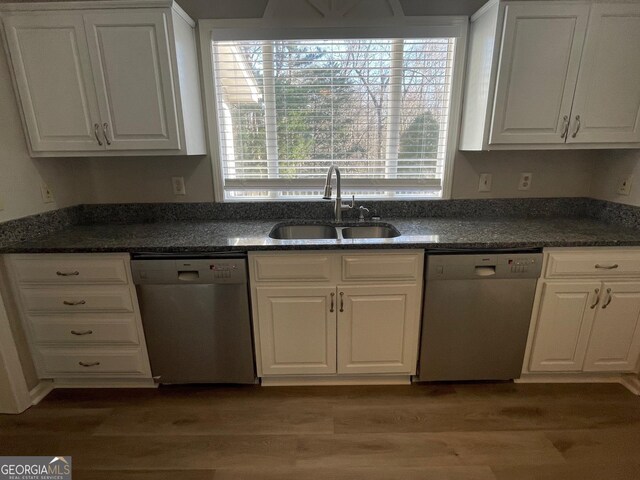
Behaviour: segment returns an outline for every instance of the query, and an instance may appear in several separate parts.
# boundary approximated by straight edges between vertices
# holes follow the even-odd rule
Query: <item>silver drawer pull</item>
[[[96,139],[99,146],[102,146],[103,144],[99,137],[98,133],[100,126],[98,123],[95,123],[94,126],[94,134]]]
[[[576,121],[576,128],[572,135],[572,138],[575,138],[580,130],[581,124],[581,119],[580,115],[576,115],[575,119]]]
[[[109,138],[109,127],[108,123],[104,123],[103,126],[103,134],[107,145],[111,145],[111,142]]]
[[[82,331],[71,330],[71,334],[78,336],[90,335],[94,332],[92,330],[88,330]]]
[[[569,118],[566,114],[563,118],[563,122],[564,126],[563,128],[563,132],[561,136],[562,139],[566,138],[568,134],[569,126],[570,120],[569,122]]]
[[[604,265],[596,264],[595,267],[597,269],[604,269],[609,270],[616,269],[620,266],[618,264],[608,265]]]
[[[100,365],[100,361],[88,363],[80,361],[79,364],[80,366],[87,367],[91,367],[98,366]]]
[[[87,304],[85,300],[75,301],[65,301],[67,300],[63,301],[63,304],[69,306],[74,306]]]
[[[64,272],[58,271],[56,273],[57,276],[67,277],[68,276],[77,276],[79,275],[79,271],[68,272]]]
[[[600,300],[600,291],[597,287],[594,291],[594,292],[596,296],[595,301],[590,307],[591,309],[595,309],[598,304],[599,304]]]
[[[602,309],[606,309],[611,302],[612,301],[611,288],[608,288],[606,291],[607,297],[605,301],[602,306]]]

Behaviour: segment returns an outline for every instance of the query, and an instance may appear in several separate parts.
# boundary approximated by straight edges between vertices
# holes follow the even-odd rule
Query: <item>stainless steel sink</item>
[[[377,226],[358,226],[346,227],[342,229],[341,234],[344,239],[356,239],[379,238],[393,238],[401,235],[399,231],[394,227],[390,225],[379,225]]]
[[[276,225],[270,232],[269,236],[274,239],[300,240],[307,239],[338,239],[338,234],[335,227],[328,225]]]

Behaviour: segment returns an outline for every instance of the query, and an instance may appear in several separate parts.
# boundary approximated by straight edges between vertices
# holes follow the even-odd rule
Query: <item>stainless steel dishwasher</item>
[[[248,294],[246,254],[217,255],[213,256],[136,254],[131,261],[133,278],[137,290],[152,373],[159,383],[256,383]]]
[[[528,333],[537,279],[540,275],[542,263],[542,254],[536,251],[505,252],[493,251],[484,253],[432,254],[427,255],[426,280],[418,377],[419,381],[490,380],[505,380],[520,377]]]

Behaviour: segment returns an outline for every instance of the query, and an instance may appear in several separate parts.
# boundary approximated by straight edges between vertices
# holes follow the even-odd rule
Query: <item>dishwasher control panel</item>
[[[247,282],[246,259],[182,259],[166,259],[158,260],[136,259],[132,260],[131,266],[134,284],[239,284]]]
[[[427,279],[467,279],[510,278],[514,279],[521,278],[537,278],[541,275],[543,253],[498,253],[476,254],[471,253],[465,254],[427,255]]]
[[[514,259],[509,259],[508,264],[510,265],[510,269],[512,273],[524,273],[528,272],[530,268],[535,268],[536,264],[536,258],[516,258]]]

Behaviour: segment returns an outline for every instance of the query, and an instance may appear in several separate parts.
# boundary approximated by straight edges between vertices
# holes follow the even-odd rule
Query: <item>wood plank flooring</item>
[[[640,399],[618,385],[542,385],[499,383],[374,387],[283,387],[177,386],[148,390],[57,389],[39,405],[18,416],[0,415],[0,455],[72,455],[75,479],[153,480],[158,479],[203,480],[385,479],[474,480],[640,480]]]

